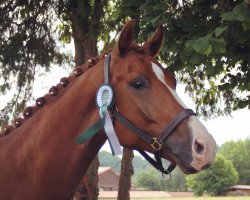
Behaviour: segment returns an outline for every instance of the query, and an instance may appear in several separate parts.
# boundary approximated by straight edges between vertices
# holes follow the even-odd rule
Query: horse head
[[[114,126],[120,142],[124,147],[143,150],[153,153],[157,152],[160,157],[170,160],[172,163],[177,164],[184,173],[195,173],[210,166],[212,164],[215,154],[216,144],[213,138],[191,110],[186,107],[175,91],[176,87],[176,79],[168,70],[163,68],[159,62],[155,59],[162,45],[164,32],[161,25],[152,36],[141,46],[139,46],[133,43],[134,37],[133,26],[134,28],[134,20],[127,23],[122,30],[118,41],[111,53],[111,58],[109,66],[110,70],[110,84],[114,87],[116,105],[114,117]],[[134,134],[139,130],[145,135]],[[126,127],[126,123],[131,124]],[[161,135],[165,131],[165,136]],[[172,129],[170,131],[165,129]]]

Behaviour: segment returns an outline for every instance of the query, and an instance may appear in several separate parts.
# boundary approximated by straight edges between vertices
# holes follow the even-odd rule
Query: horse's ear
[[[117,53],[120,55],[122,55],[126,52],[133,41],[134,39],[134,28],[135,20],[131,20],[126,23],[126,24],[123,28],[120,34],[118,42],[116,46]]]
[[[153,57],[154,57],[158,54],[160,49],[163,42],[163,38],[164,32],[163,26],[162,25],[158,27],[158,28],[152,36],[145,42],[143,46],[148,54],[152,56]]]

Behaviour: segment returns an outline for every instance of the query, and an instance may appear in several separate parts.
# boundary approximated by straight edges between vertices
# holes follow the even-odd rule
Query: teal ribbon
[[[96,134],[102,129],[104,128],[105,122],[105,117],[107,110],[107,104],[103,104],[105,105],[102,105],[100,109],[100,113],[101,119],[99,120],[85,131],[83,132],[78,136],[77,135],[76,141],[78,144],[82,144],[84,143]]]

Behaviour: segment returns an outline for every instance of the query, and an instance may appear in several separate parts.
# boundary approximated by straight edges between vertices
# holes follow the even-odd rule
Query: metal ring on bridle
[[[164,180],[164,181],[168,182],[167,181],[171,180],[172,177],[171,172],[170,173],[167,169],[166,171],[169,173],[164,173],[166,174],[162,173],[162,177]]]
[[[150,144],[153,149],[153,150],[158,151],[161,149],[163,144],[156,139],[158,138],[151,138]]]

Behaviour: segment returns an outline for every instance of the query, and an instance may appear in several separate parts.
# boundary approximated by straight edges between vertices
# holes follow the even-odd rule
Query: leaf
[[[211,44],[210,43],[208,49],[203,53],[207,56],[208,56],[212,53],[212,49],[213,49]]]
[[[209,75],[213,76],[215,74],[216,70],[214,66],[210,65],[211,66],[206,66],[205,71],[206,69],[207,75]]]
[[[202,55],[198,54],[199,53],[194,53],[191,57],[189,61],[192,65],[197,65],[201,63],[202,61]]]
[[[197,40],[192,40],[186,43],[186,47],[189,48],[193,49],[195,52],[203,54],[208,48],[209,44],[208,40],[203,39],[205,38],[200,38]]]
[[[250,92],[250,81],[247,85],[247,88]]]
[[[217,54],[226,53],[226,44],[224,40],[222,39],[210,38],[209,43],[210,41],[210,43],[213,47],[213,53]]]
[[[239,4],[234,7],[232,12],[227,12],[222,14],[221,16],[222,20],[227,21],[235,21],[246,22],[250,22],[250,11],[249,6],[248,6],[244,3],[240,4]]]
[[[242,28],[243,27],[245,31],[250,30],[250,23],[246,22],[243,22],[242,24]]]
[[[192,40],[187,43],[186,44],[186,48],[190,48],[194,50],[197,53],[208,56],[209,55],[212,53],[213,47],[210,43],[211,38],[212,38],[210,34],[204,37],[199,38],[198,40]]]
[[[248,6],[245,6],[247,5],[243,3],[241,4],[240,4],[234,7],[233,11],[237,18],[237,20],[241,21],[250,22],[250,15]]]
[[[228,13],[223,13],[221,16],[222,20],[225,21],[232,21],[236,20],[236,18],[233,12],[226,12]]]
[[[209,42],[206,38],[202,38],[200,39],[196,42],[194,44],[194,50],[199,53],[203,53],[202,54],[209,48]]]
[[[214,32],[216,37],[218,37],[228,28],[225,26],[223,27],[217,27]]]
[[[218,86],[218,89],[221,91],[226,90],[230,90],[231,88],[230,84],[228,83],[224,83],[226,84],[222,84]]]
[[[161,17],[161,15],[157,15],[159,16],[154,17],[150,22],[153,24],[155,24]]]

